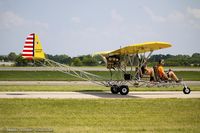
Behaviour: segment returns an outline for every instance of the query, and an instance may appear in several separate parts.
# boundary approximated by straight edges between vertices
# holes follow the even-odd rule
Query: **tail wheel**
[[[120,94],[123,95],[127,95],[129,92],[129,87],[127,85],[124,85],[120,86]]]
[[[111,86],[111,92],[114,94],[118,94],[119,92],[119,86],[115,85]]]
[[[183,93],[186,94],[190,94],[191,91],[189,87],[184,87],[183,89]]]

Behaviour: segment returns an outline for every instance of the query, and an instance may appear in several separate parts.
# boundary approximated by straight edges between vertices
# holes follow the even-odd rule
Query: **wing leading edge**
[[[143,43],[130,45],[116,50],[111,51],[99,52],[95,53],[95,55],[101,55],[105,56],[114,55],[118,55],[133,54],[148,52],[161,49],[167,48],[173,46],[169,43],[165,42],[147,42]]]

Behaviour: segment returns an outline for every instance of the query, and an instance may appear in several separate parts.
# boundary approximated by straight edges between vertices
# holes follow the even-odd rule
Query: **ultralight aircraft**
[[[141,70],[143,65],[148,62],[148,60],[154,51],[162,49],[171,47],[172,45],[166,42],[148,42],[137,44],[129,45],[125,47],[112,51],[98,52],[93,55],[99,55],[105,60],[106,66],[110,73],[110,78],[109,80],[97,75],[63,64],[54,61],[46,58],[39,39],[38,35],[34,33],[27,35],[22,54],[22,57],[29,60],[33,60],[35,62],[40,62],[44,66],[52,66],[58,71],[80,78],[84,80],[90,81],[94,83],[108,87],[110,87],[112,93],[115,94],[127,95],[129,92],[129,86],[138,87],[170,87],[182,85],[184,94],[189,94],[191,90],[186,84],[182,81],[178,83],[172,80],[163,80],[159,79],[159,77],[156,73],[156,68],[154,69],[155,73],[155,81],[150,81],[145,78],[144,79],[145,75],[141,75]],[[118,79],[113,78],[115,73],[119,75]]]

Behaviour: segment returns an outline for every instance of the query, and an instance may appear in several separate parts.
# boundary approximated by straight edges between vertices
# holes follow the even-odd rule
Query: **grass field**
[[[75,99],[67,100],[31,99],[0,99],[0,132],[5,132],[10,129],[14,128],[18,130],[24,130],[28,128],[33,130],[40,129],[50,129],[55,133],[97,133],[102,132],[116,133],[151,132],[173,132],[185,133],[194,132],[200,132],[199,126],[200,124],[200,99],[120,99],[82,100],[73,100]]]
[[[88,91],[110,91],[110,88],[108,87],[99,86],[95,85],[72,85],[58,86],[38,85],[35,86],[31,85],[26,86],[18,85],[1,85],[0,88],[0,92],[3,91],[64,91],[68,92],[73,91],[77,92]],[[130,91],[182,91],[183,89],[182,85],[177,87],[154,87],[150,88],[146,87],[137,88],[133,87],[130,87]],[[200,91],[200,86],[188,86],[190,87],[192,91]]]
[[[76,78],[72,76],[55,71],[0,71],[0,81],[36,81],[34,80],[41,81],[78,81],[83,79]],[[177,76],[183,78],[186,82],[187,80],[194,81],[200,81],[200,71],[196,72],[197,71],[189,71],[185,72],[181,71],[178,71],[176,72]],[[106,79],[110,79],[110,73],[107,71],[89,71],[92,73],[103,77]],[[117,75],[113,78],[115,79],[120,76],[118,75]]]

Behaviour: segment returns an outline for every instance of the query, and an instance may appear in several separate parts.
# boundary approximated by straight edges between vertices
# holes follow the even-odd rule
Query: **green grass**
[[[61,100],[39,99],[0,99],[0,131],[5,132],[6,129],[12,128],[23,129],[30,128],[34,129],[43,128],[47,128],[52,129],[54,133],[100,133],[98,132],[105,133],[122,133],[145,132],[147,133],[152,132],[173,132],[185,133],[192,132],[200,132],[199,126],[200,124],[200,99],[104,99],[96,100],[92,99],[88,100],[81,99]]]
[[[178,77],[182,78],[186,81],[200,81],[200,71],[194,72],[196,71],[178,71],[176,72],[175,72]]]
[[[99,86],[95,85],[74,85],[58,86],[38,85],[35,86],[31,85],[26,86],[16,85],[1,85],[0,88],[0,92],[3,91],[64,91],[68,92],[73,91],[106,91],[110,91],[110,88],[108,87]],[[169,88],[163,87],[154,87],[150,88],[146,87],[137,88],[133,87],[130,87],[130,91],[181,91],[183,90],[183,86],[180,86],[176,87],[167,87]],[[190,87],[192,91],[200,91],[200,86],[188,86]]]
[[[71,91],[104,91],[109,90],[109,88],[101,86],[89,85],[72,85],[62,86],[58,86],[54,85],[56,86],[41,85],[31,86],[33,85],[29,86],[23,86],[19,85],[21,86],[11,85],[4,85],[6,86],[2,85],[4,86],[0,86],[0,91],[68,91],[66,92]]]
[[[40,81],[74,81],[83,80],[60,72],[54,71],[0,71],[0,81],[37,81],[35,80]],[[177,71],[176,73],[178,77],[180,77],[184,79],[184,80],[199,81],[200,81],[200,71],[196,72],[197,71],[182,72],[184,71]],[[110,79],[110,73],[107,71],[89,71],[92,73],[103,77],[106,79]],[[114,77],[114,79],[117,79],[119,76],[119,74],[115,74]]]
[[[43,81],[67,81],[67,80],[71,81],[75,80],[79,80],[79,79],[66,74],[60,73],[62,72],[52,71],[0,71],[0,80],[3,81],[7,80],[10,81],[36,81],[34,80]]]

